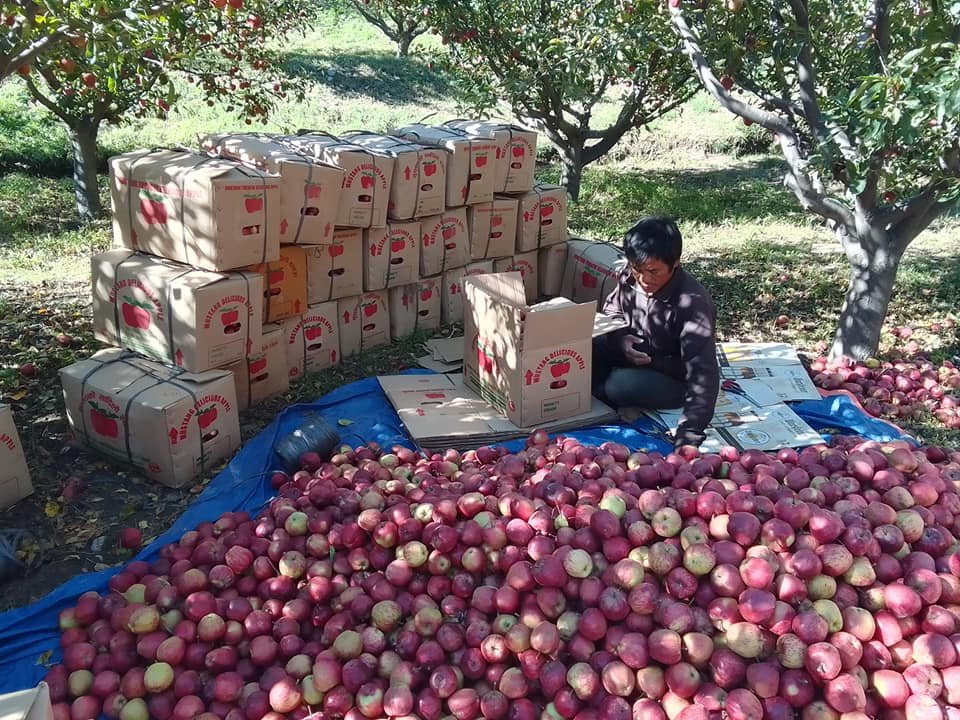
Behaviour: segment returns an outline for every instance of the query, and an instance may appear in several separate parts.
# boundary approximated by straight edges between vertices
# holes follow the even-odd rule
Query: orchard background
[[[593,49],[566,52],[562,39],[602,20],[562,12],[518,33],[535,57],[551,57],[551,74],[521,64],[526,52],[483,28],[444,29],[445,11],[456,15],[458,3],[439,4],[433,9],[410,3],[283,3],[287,15],[270,16],[270,2],[230,4],[201,1],[180,3],[197,14],[178,16],[134,11],[122,41],[95,53],[63,39],[45,49],[28,74],[3,65],[0,86],[0,342],[0,401],[14,405],[35,482],[36,494],[0,516],[0,527],[32,528],[46,563],[27,587],[0,586],[0,609],[29,602],[74,573],[114,563],[126,553],[115,542],[120,528],[139,525],[146,540],[167,526],[204,484],[180,491],[161,488],[68,446],[56,369],[93,351],[88,295],[89,255],[110,245],[109,223],[96,206],[106,207],[105,160],[131,148],[195,143],[198,133],[247,129],[288,132],[301,128],[382,131],[422,119],[441,121],[486,107],[493,116],[508,117],[521,99],[553,93],[576,112],[543,118],[539,177],[554,181],[571,177],[571,155],[552,147],[548,137],[604,144],[604,152],[580,157],[578,198],[571,207],[571,229],[577,235],[598,240],[617,239],[633,219],[657,211],[677,217],[686,241],[684,262],[715,296],[723,339],[786,341],[813,357],[832,344],[850,278],[850,260],[825,217],[804,210],[781,180],[790,168],[781,149],[783,133],[801,130],[759,112],[741,87],[762,91],[763,76],[752,74],[754,55],[730,52],[730,37],[749,41],[763,3],[693,3],[675,8],[603,1],[621,36],[659,20],[664,29],[607,58]],[[960,355],[960,218],[947,207],[905,248],[879,343],[879,357],[914,350],[892,330],[909,326],[912,340],[936,362]],[[316,397],[347,381],[411,366],[423,336],[303,381],[286,395],[244,414],[243,433],[249,438],[287,404]],[[670,25],[682,22],[688,30],[701,24],[703,57],[739,57],[696,74]],[[400,27],[427,16],[441,31],[420,33],[421,21],[394,42],[359,12],[380,13],[401,7]],[[906,427],[927,442],[960,447],[960,434],[923,415]],[[132,42],[175,48],[148,72],[122,52]],[[653,54],[646,42],[676,44],[676,53],[651,91],[646,73]],[[520,71],[507,87],[481,72],[495,52],[506,53]],[[101,108],[93,155],[88,141],[77,168],[78,120]],[[12,3],[0,3],[6,31],[0,31],[0,61],[13,56],[16,26],[5,21]],[[869,180],[879,203],[895,209],[901,196]],[[590,83],[574,73],[591,56]],[[96,32],[79,17],[70,33]],[[225,58],[250,75],[231,75]],[[100,89],[112,96],[105,106],[97,106]],[[131,3],[71,3],[107,8]],[[214,43],[216,27],[234,28]],[[902,173],[917,175],[920,159]],[[637,101],[641,84],[650,99]],[[477,81],[465,84],[461,68]],[[140,90],[124,95],[131,81]],[[838,184],[857,180],[849,173]]]

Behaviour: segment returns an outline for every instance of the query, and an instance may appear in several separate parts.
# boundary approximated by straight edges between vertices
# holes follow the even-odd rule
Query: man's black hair
[[[676,224],[671,218],[663,216],[649,216],[641,219],[626,232],[624,239],[624,249],[628,262],[635,266],[640,265],[651,259],[659,260],[672,267],[679,261],[682,250],[682,236]]]

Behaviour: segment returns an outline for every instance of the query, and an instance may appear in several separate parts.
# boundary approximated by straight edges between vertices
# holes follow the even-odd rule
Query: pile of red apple
[[[154,563],[133,562],[111,580],[106,594],[87,593],[61,615],[63,662],[47,674],[57,718],[144,720],[263,720],[328,718],[658,720],[959,720],[960,709],[960,452],[840,438],[835,445],[767,453],[729,449],[712,455],[636,453],[614,443],[593,447],[536,432],[516,454],[497,447],[423,457],[406,449],[344,448],[328,462],[307,453],[298,472],[273,475],[278,495],[259,516],[229,512],[164,547]]]
[[[827,390],[846,390],[853,394],[868,413],[875,417],[900,418],[918,418],[928,413],[933,415],[945,426],[952,429],[960,429],[960,370],[949,360],[938,366],[926,358],[916,357],[910,360],[882,361],[873,358],[860,362],[845,358],[832,361],[821,355],[812,361],[810,370],[814,385]]]

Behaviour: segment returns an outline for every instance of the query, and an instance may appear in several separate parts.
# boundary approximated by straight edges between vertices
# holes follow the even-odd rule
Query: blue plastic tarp
[[[339,431],[344,442],[354,446],[375,442],[387,447],[400,444],[413,448],[413,444],[375,378],[369,378],[342,387],[315,402],[287,407],[262,431],[248,442],[169,529],[139,553],[136,559],[154,560],[163,546],[176,540],[202,522],[216,520],[223,512],[244,510],[255,513],[273,496],[268,476],[282,464],[273,449],[275,442],[298,427],[312,414],[319,414]],[[74,577],[35,603],[0,614],[0,694],[35,686],[47,671],[38,661],[45,652],[52,651],[49,662],[60,661],[58,619],[59,611],[74,605],[78,596],[90,590],[105,591],[109,578],[122,568],[115,568]],[[797,404],[793,408],[817,430],[828,435],[837,433],[861,435],[878,441],[888,441],[902,436],[893,425],[869,417],[849,398],[841,395]],[[669,452],[670,446],[651,424],[639,421],[630,426],[605,426],[565,433],[585,443],[597,445],[607,441],[619,442],[635,450]],[[505,444],[513,450],[523,446],[523,439]]]

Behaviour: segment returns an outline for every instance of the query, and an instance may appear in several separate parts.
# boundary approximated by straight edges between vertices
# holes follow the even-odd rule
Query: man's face
[[[638,284],[645,293],[650,295],[654,294],[664,287],[671,278],[678,264],[671,266],[658,259],[651,258],[640,264],[631,264],[631,270]]]

